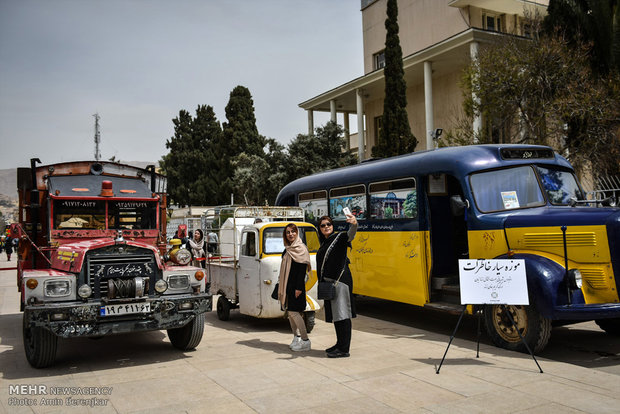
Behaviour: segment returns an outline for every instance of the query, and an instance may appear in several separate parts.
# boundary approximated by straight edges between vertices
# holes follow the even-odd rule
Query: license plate
[[[121,304],[113,305],[108,305],[100,307],[100,316],[111,316],[133,314],[146,313],[150,313],[150,302],[142,302],[140,303]]]

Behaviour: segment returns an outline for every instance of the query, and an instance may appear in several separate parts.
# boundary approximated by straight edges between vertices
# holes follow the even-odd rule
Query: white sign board
[[[461,304],[494,304],[529,305],[525,263],[523,259],[508,259],[488,260],[482,259],[464,260],[460,259],[459,265]]]

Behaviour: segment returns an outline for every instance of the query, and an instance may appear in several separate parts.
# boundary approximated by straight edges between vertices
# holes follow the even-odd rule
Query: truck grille
[[[150,290],[154,285],[157,267],[154,258],[152,254],[128,254],[124,255],[94,255],[87,258],[87,280],[96,298],[110,297],[109,286],[112,280],[113,290],[112,298],[130,298],[148,295]]]

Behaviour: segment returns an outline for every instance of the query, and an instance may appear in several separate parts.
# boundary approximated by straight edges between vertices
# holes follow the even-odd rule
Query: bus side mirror
[[[453,216],[462,216],[467,208],[469,207],[469,204],[467,200],[463,200],[463,198],[459,195],[452,195],[450,198],[450,206]]]

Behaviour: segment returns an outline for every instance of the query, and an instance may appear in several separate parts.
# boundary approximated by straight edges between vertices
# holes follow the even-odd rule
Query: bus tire
[[[306,330],[309,334],[313,329],[315,325],[315,311],[306,311],[308,312],[304,312],[304,321],[306,326]]]
[[[48,330],[42,327],[32,326],[29,323],[31,316],[29,312],[24,312],[23,319],[23,341],[26,357],[30,365],[35,368],[43,368],[51,366],[55,360],[57,349],[58,337]]]
[[[608,319],[598,319],[594,322],[603,330],[610,335],[616,336],[620,336],[620,318],[612,318]]]
[[[179,328],[168,329],[167,331],[171,344],[176,348],[182,351],[188,351],[196,348],[201,341],[204,330],[205,316],[203,312],[195,316],[192,321]]]
[[[231,304],[229,300],[225,297],[221,295],[218,299],[216,307],[218,318],[223,321],[226,321],[230,319],[230,314]]]
[[[514,328],[506,312],[509,312],[521,334],[532,352],[537,353],[543,350],[547,344],[549,340],[551,332],[551,320],[540,315],[534,306],[512,305],[487,305],[484,312],[486,329],[492,341],[495,345],[509,350],[521,352],[528,352],[527,348],[521,340],[518,332]]]

